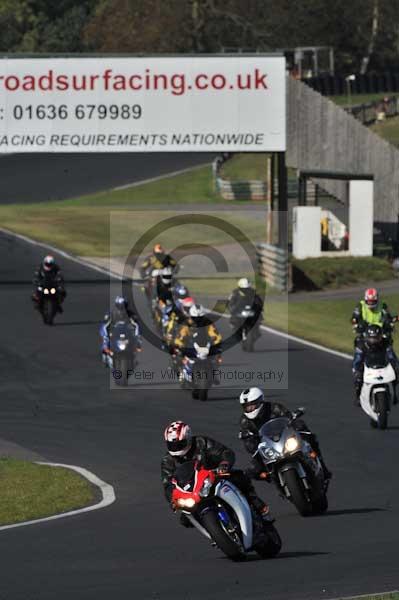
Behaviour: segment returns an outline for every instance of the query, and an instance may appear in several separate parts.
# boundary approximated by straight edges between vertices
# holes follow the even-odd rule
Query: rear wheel
[[[312,512],[312,505],[308,499],[305,489],[301,480],[296,470],[291,469],[283,473],[285,484],[288,488],[290,495],[290,499],[296,507],[299,512],[303,516],[309,516]]]
[[[254,348],[254,338],[253,329],[249,329],[251,330],[246,331],[246,335],[245,339],[242,339],[242,348],[244,352],[253,352]]]
[[[257,554],[263,558],[272,558],[277,555],[280,551],[282,546],[282,542],[279,534],[277,530],[272,523],[265,525],[265,538],[263,542],[254,546],[254,550],[258,553]]]
[[[314,514],[320,514],[325,513],[328,509],[328,500],[327,496],[325,492],[323,492],[319,497],[319,498],[312,503],[313,511]]]
[[[227,532],[225,526],[222,525],[216,513],[211,510],[204,514],[201,520],[203,525],[222,552],[228,557],[233,560],[242,560],[245,555],[245,552],[240,539],[238,533],[234,532],[230,533]]]
[[[386,392],[377,392],[375,396],[375,411],[378,415],[378,419],[377,423],[379,429],[384,430],[387,428],[388,419],[389,405],[388,397]]]

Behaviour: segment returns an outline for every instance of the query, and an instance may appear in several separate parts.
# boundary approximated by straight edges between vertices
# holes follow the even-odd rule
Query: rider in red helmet
[[[388,357],[397,375],[397,382],[399,379],[399,367],[398,360],[392,346],[393,342],[392,335],[397,316],[391,314],[386,303],[380,301],[377,288],[367,288],[364,293],[364,297],[355,308],[352,315],[352,322],[353,328],[357,335],[354,341],[354,355],[352,369],[354,377],[354,381],[356,398],[356,403],[358,403],[363,380],[364,354],[364,335],[368,325],[376,325],[381,327],[386,343],[386,349]]]
[[[252,508],[266,520],[271,520],[269,508],[257,495],[249,477],[243,471],[232,468],[235,461],[235,455],[233,451],[223,444],[209,437],[200,435],[194,436],[189,425],[181,421],[174,421],[167,426],[164,432],[164,438],[166,443],[167,451],[162,460],[161,467],[161,478],[167,500],[172,506],[173,479],[178,465],[188,461],[196,460],[209,469],[217,469],[220,475],[228,475],[230,481],[244,494]],[[187,527],[191,527],[191,522],[181,514],[181,523]]]

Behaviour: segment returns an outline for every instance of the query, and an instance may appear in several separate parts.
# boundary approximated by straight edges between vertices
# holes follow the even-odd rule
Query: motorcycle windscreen
[[[376,369],[377,368],[381,369],[388,365],[388,361],[385,348],[379,347],[368,351],[365,358],[365,363],[367,367]]]
[[[259,433],[260,437],[266,437],[276,442],[279,441],[284,431],[289,424],[289,419],[285,417],[278,417],[280,418],[273,419],[266,423],[260,428]]]
[[[123,322],[121,321],[112,326],[110,332],[111,348],[113,351],[117,340],[123,338],[128,340],[131,345],[135,340],[135,331],[133,326],[129,323]]]
[[[179,486],[184,489],[189,484],[192,489],[194,481],[196,469],[195,468],[195,461],[191,460],[180,464],[177,468],[174,476]]]

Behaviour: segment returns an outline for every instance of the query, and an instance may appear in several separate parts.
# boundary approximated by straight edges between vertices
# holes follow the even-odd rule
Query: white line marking
[[[57,248],[46,243],[37,241],[23,235],[4,228],[0,227],[0,233],[14,237],[32,245],[41,247],[51,251],[57,253],[71,261],[94,270],[115,278],[119,280],[123,280],[122,276],[107,269],[93,264],[87,261],[81,259],[64,251]]]
[[[355,600],[367,598],[377,598],[395,594],[399,594],[399,590],[394,590],[392,591],[382,592],[366,594],[355,596],[349,596],[333,598],[328,600]]]
[[[82,259],[65,252],[45,243],[35,241],[25,236],[0,227],[0,232],[17,238],[28,243],[48,249],[63,256],[68,259],[88,268],[92,269],[122,281],[123,277],[117,273],[103,267],[100,267]],[[348,354],[341,352],[332,349],[290,334],[272,328],[268,326],[262,325],[261,329],[275,335],[315,349],[347,360],[352,360],[352,356]],[[226,313],[223,314],[216,311],[211,311],[227,319],[230,315]],[[134,282],[132,283],[136,285],[141,285],[141,284]]]
[[[186,168],[154,177],[126,184],[112,188],[112,191],[117,191],[139,186],[149,183],[155,182],[166,178],[173,177],[193,171],[207,166],[211,166],[213,164],[210,162],[199,164],[191,167],[186,167]]]
[[[66,512],[42,518],[31,520],[9,525],[0,526],[0,531],[46,522],[100,509],[104,508],[112,504],[116,499],[116,498],[113,486],[103,481],[91,472],[84,468],[76,466],[57,463],[43,462],[37,462],[37,464],[54,467],[66,468],[75,471],[84,477],[91,483],[99,488],[102,494],[102,500],[96,504]]]
[[[283,337],[296,342],[333,355],[342,358],[352,360],[353,358],[351,355],[338,351],[332,349],[324,346],[292,335],[284,332],[279,331],[264,325],[260,328],[275,335]]]

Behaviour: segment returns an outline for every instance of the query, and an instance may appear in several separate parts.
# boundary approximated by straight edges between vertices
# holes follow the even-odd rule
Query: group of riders
[[[266,401],[261,389],[253,387],[242,391],[239,400],[242,411],[239,436],[251,458],[249,467],[245,471],[234,468],[235,456],[233,450],[218,441],[206,436],[201,435],[193,436],[191,428],[188,424],[181,421],[176,421],[169,424],[164,431],[164,435],[167,451],[162,460],[161,467],[161,477],[166,499],[174,511],[176,510],[172,498],[176,471],[183,462],[198,461],[207,469],[215,469],[220,476],[227,477],[244,495],[253,511],[267,521],[273,521],[269,507],[257,494],[251,480],[270,481],[269,474],[265,470],[262,460],[256,452],[260,439],[260,428],[271,420],[281,417],[292,417],[291,411],[281,403]],[[294,428],[308,441],[314,452],[318,455],[326,483],[331,479],[332,474],[325,464],[316,435],[310,431],[305,422],[301,418],[294,421]],[[182,526],[190,527],[191,523],[183,513],[180,517]]]
[[[259,430],[268,421],[282,416],[289,417],[293,414],[283,404],[266,401],[260,388],[249,388],[242,392],[239,399],[242,410],[239,435],[252,459],[246,471],[233,468],[235,456],[233,451],[221,443],[204,435],[193,435],[189,425],[181,421],[174,421],[167,426],[164,433],[167,451],[162,461],[161,474],[165,495],[173,510],[172,494],[174,477],[177,467],[186,461],[198,460],[208,468],[217,470],[223,477],[227,476],[244,494],[253,510],[267,520],[272,520],[268,505],[256,495],[251,479],[267,480],[268,476],[258,455],[254,456],[259,442]],[[162,333],[164,346],[174,356],[183,356],[200,329],[206,335],[217,357],[221,352],[221,335],[203,307],[195,302],[185,285],[175,280],[178,269],[177,261],[166,252],[160,244],[156,244],[151,255],[143,262],[141,272],[146,294],[154,315],[154,319]],[[398,317],[390,313],[387,304],[381,301],[376,288],[369,288],[353,311],[352,324],[356,333],[352,368],[355,392],[355,403],[358,404],[362,385],[365,359],[368,352],[382,349],[395,371],[394,400],[396,404],[396,383],[399,379],[399,363],[393,348],[393,329]],[[127,321],[133,326],[137,340],[137,348],[141,347],[140,329],[137,317],[124,297],[116,296],[114,305],[106,315],[101,326],[103,358],[109,351],[111,325],[121,321]],[[249,303],[255,312],[254,326],[259,329],[264,303],[246,278],[241,278],[228,303],[232,325],[241,306]],[[35,273],[32,299],[37,307],[39,300],[37,290],[51,279],[59,292],[59,313],[66,295],[63,275],[53,256],[46,256]],[[326,481],[332,476],[324,461],[316,435],[312,433],[302,419],[297,419],[294,426],[308,442],[319,458]],[[191,526],[190,522],[182,513],[181,521],[184,526]]]
[[[190,355],[194,342],[201,340],[202,345],[209,344],[210,354],[216,361],[220,361],[222,350],[222,336],[204,307],[196,302],[185,285],[176,280],[178,269],[177,261],[157,243],[151,255],[143,262],[140,272],[146,297],[161,339],[162,347],[168,351],[173,358],[175,368],[178,372],[184,357]],[[244,305],[251,304],[255,314],[253,318],[255,328],[259,331],[263,308],[263,302],[247,278],[241,278],[236,289],[232,293],[229,300],[229,307],[231,314],[231,322],[234,328],[237,313]],[[110,351],[110,328],[117,322],[125,320],[130,322],[135,328],[139,347],[141,346],[140,331],[137,317],[128,304],[127,300],[121,296],[117,296],[113,307],[105,317],[101,330],[103,355]],[[218,383],[215,376],[214,383]]]

